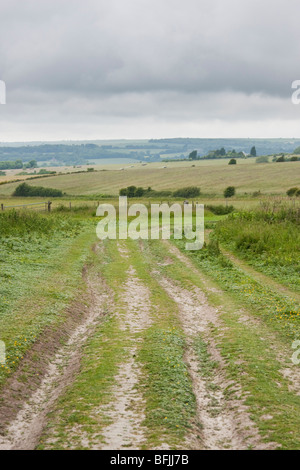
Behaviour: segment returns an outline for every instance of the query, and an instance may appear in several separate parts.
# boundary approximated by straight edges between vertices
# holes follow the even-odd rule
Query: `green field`
[[[260,191],[264,194],[285,194],[289,187],[300,186],[300,162],[292,162],[261,164],[255,164],[253,159],[239,160],[237,165],[228,165],[228,161],[221,160],[205,161],[192,163],[188,162],[155,163],[142,166],[142,164],[128,165],[122,169],[109,167],[105,170],[95,172],[53,176],[49,178],[40,178],[29,180],[28,184],[54,188],[62,190],[70,195],[117,195],[120,189],[131,185],[140,186],[145,188],[149,186],[157,190],[175,190],[181,187],[192,186],[197,186],[201,188],[202,193],[213,195],[221,195],[227,186],[235,185],[238,195]],[[19,183],[11,183],[0,186],[0,197],[10,196]]]

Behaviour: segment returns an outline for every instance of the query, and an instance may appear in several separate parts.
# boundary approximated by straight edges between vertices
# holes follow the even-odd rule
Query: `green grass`
[[[278,280],[283,284],[300,292],[300,221],[298,213],[300,207],[281,207],[280,205],[274,213],[265,212],[260,210],[238,214],[231,216],[219,223],[216,227],[215,236],[226,246],[244,259],[251,265],[260,271]]]
[[[217,366],[217,365],[216,361],[213,361],[209,353],[207,348],[207,344],[200,335],[194,339],[194,349],[196,353],[198,359],[199,365],[199,372],[202,376],[206,378],[210,378],[213,374]]]
[[[250,328],[238,322],[238,318],[234,310],[236,306],[233,305],[231,312],[227,303],[222,318],[227,329],[221,339],[216,331],[216,337],[219,341],[221,352],[227,364],[228,376],[242,385],[245,396],[245,405],[249,407],[250,414],[266,441],[276,442],[279,448],[294,450],[298,449],[300,444],[298,430],[300,425],[299,398],[296,394],[289,391],[287,380],[284,380],[280,372],[281,366],[276,359],[274,352],[270,346],[271,339],[263,328],[259,329]],[[272,419],[265,420],[264,416],[268,416]]]
[[[187,367],[183,360],[185,345],[185,339],[179,329],[175,327],[163,328],[162,325],[157,323],[151,328],[147,332],[145,336],[145,342],[141,352],[140,357],[144,364],[145,372],[149,378],[145,394],[147,401],[147,416],[145,422],[151,433],[149,437],[153,439],[153,444],[158,444],[157,439],[157,434],[161,433],[164,438],[169,441],[171,435],[173,444],[178,445],[180,441],[177,439],[183,439],[186,432],[191,426],[190,420],[195,414],[195,397],[192,392]]]
[[[222,287],[223,290],[229,293],[256,316],[277,331],[285,341],[290,341],[297,338],[300,334],[300,311],[298,302],[294,299],[277,291],[261,282],[237,267],[230,261],[222,255],[216,255],[205,248],[202,250],[190,255],[202,271],[207,274]],[[183,241],[179,241],[177,245],[184,249]]]
[[[287,310],[299,307],[283,295],[278,294],[265,286],[260,285],[229,264],[225,266],[222,257],[208,257],[207,253],[200,255],[194,251],[187,254],[199,269],[199,274],[193,271],[158,244],[150,243],[147,256],[158,260],[165,256],[170,256],[173,262],[167,266],[161,266],[159,269],[170,278],[180,282],[187,289],[191,284],[199,286],[206,294],[210,304],[219,309],[221,322],[220,328],[213,328],[212,333],[226,364],[227,377],[242,386],[242,399],[248,407],[252,418],[258,427],[265,442],[275,441],[275,446],[285,449],[298,449],[300,444],[298,431],[300,423],[300,398],[294,393],[289,391],[288,384],[280,372],[282,368],[291,366],[292,342],[299,332],[300,322],[294,319],[294,315],[285,322],[276,311],[276,304]],[[215,365],[209,356],[206,345],[202,338],[198,338],[194,344],[199,363],[199,372],[207,377],[214,372]],[[249,321],[245,323],[239,320],[243,313],[259,319],[259,323]],[[276,348],[284,357],[283,363],[278,362]],[[227,398],[236,393],[230,387],[226,391]],[[184,251],[184,245],[181,241],[175,243]],[[265,416],[272,418],[265,420]]]
[[[46,327],[60,324],[65,318],[64,311],[83,286],[81,276],[83,266],[89,254],[89,248],[95,238],[94,227],[87,222],[76,222],[63,218],[56,218],[34,214],[5,213],[1,215],[2,222],[0,232],[1,251],[0,260],[1,267],[0,302],[0,322],[1,340],[6,343],[7,364],[0,369],[0,386],[4,382],[8,375],[15,370],[29,347],[36,342]]]

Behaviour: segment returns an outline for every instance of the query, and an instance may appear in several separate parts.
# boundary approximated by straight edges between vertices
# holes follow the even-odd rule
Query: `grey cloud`
[[[267,120],[281,118],[298,120],[298,109],[290,105],[291,82],[298,78],[299,34],[298,20],[300,5],[297,0],[290,0],[288,4],[282,0],[214,0],[184,0],[88,0],[84,2],[77,0],[44,0],[2,0],[0,7],[0,79],[7,81],[8,103],[5,112],[1,107],[0,120],[3,128],[29,121],[44,123],[60,122],[70,124],[82,121],[85,127],[96,122],[129,120],[151,120],[177,122],[184,121],[194,123],[205,119],[235,122],[239,120],[252,120],[254,126],[256,117]]]

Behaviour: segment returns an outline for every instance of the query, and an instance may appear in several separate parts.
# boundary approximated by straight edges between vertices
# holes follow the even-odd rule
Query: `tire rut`
[[[81,352],[81,348],[92,333],[100,319],[105,313],[104,307],[109,300],[109,296],[105,286],[99,290],[99,279],[87,278],[88,289],[92,299],[91,306],[87,315],[84,320],[70,335],[66,345],[61,348],[50,363],[47,371],[39,387],[25,404],[16,417],[6,428],[5,436],[0,436],[0,450],[33,450],[37,445],[43,430],[47,422],[47,414],[51,411],[60,395],[64,392],[65,388],[72,383],[80,366]]]
[[[196,427],[186,440],[185,446],[195,449],[203,448],[212,450],[237,449],[246,449],[250,447],[256,449],[265,449],[272,448],[272,444],[263,444],[257,429],[251,420],[246,407],[243,403],[239,386],[226,378],[226,365],[211,335],[210,325],[217,326],[220,332],[222,327],[218,315],[218,310],[210,306],[203,291],[195,286],[188,290],[184,288],[179,284],[163,276],[161,272],[153,272],[155,277],[168,294],[177,304],[183,329],[186,335],[186,341],[187,347],[185,357],[193,384],[193,388],[197,403],[197,415],[199,423],[203,426],[200,442],[195,436],[200,433]],[[200,335],[205,342],[209,353],[213,361],[217,362],[217,367],[210,379],[203,377],[199,368],[199,361],[194,348],[194,341]],[[195,272],[197,272],[195,267],[182,253],[178,252],[176,247],[172,247],[170,251],[173,254]],[[235,392],[236,398],[227,399],[224,392],[228,387]]]
[[[120,327],[123,331],[128,331],[128,335],[132,341],[132,345],[128,349],[127,354],[129,358],[120,366],[119,371],[115,379],[116,385],[113,389],[111,403],[107,409],[102,410],[111,422],[104,430],[105,439],[106,443],[101,448],[104,450],[140,449],[145,440],[145,430],[143,423],[145,416],[145,402],[141,392],[137,388],[141,380],[145,380],[141,366],[136,359],[138,349],[138,345],[141,340],[140,333],[151,325],[151,321],[150,314],[151,306],[148,289],[143,285],[132,266],[128,273],[128,279],[123,287],[124,295],[123,299],[126,307],[126,314],[119,313]],[[128,256],[127,252],[122,250],[123,256]]]

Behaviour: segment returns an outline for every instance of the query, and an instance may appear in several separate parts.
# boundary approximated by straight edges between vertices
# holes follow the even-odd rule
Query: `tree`
[[[297,147],[294,151],[293,153],[297,155],[299,155],[300,153],[300,147]]]
[[[236,159],[232,158],[232,160],[231,158],[228,164],[231,165],[237,164],[237,163]]]
[[[197,150],[192,151],[189,155],[189,159],[194,160],[196,160],[198,155],[197,152]]]
[[[296,195],[299,190],[297,187],[292,187],[294,188],[290,188],[287,192],[287,195],[290,197],[292,197]]]
[[[128,198],[135,197],[136,189],[138,189],[134,186],[129,186],[127,189],[127,196],[130,197]]]
[[[144,195],[145,191],[142,187],[138,187],[135,192],[135,197],[142,197]]]
[[[235,187],[231,186],[230,186],[226,188],[224,192],[224,197],[227,198],[233,197],[235,194]]]
[[[0,164],[0,170],[13,169],[23,169],[23,164],[22,160],[18,160],[14,161],[1,161]]]
[[[261,156],[256,158],[256,163],[260,164],[261,163],[269,163],[269,157],[267,156]]]
[[[252,157],[256,157],[257,155],[256,149],[254,145],[251,149],[250,154]]]
[[[37,162],[36,160],[32,160],[30,161],[26,164],[23,166],[26,168],[36,168],[38,167]]]

